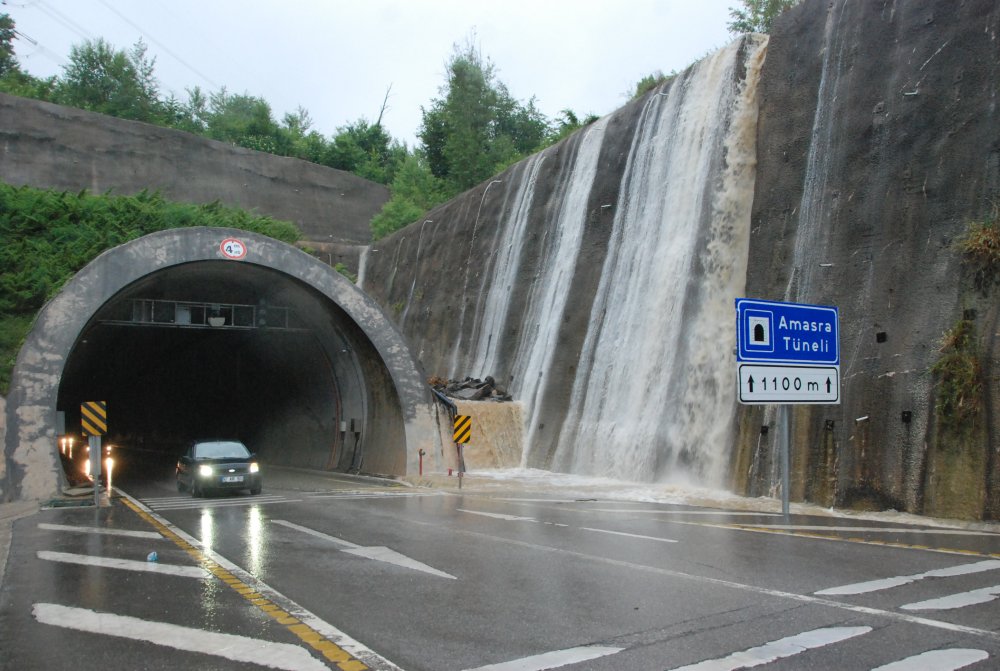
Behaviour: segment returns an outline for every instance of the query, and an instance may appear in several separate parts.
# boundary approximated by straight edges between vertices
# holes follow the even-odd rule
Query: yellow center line
[[[353,657],[345,650],[262,595],[253,587],[247,584],[143,510],[126,498],[122,498],[125,504],[160,533],[185,551],[203,567],[231,587],[251,604],[284,626],[301,640],[317,651],[343,671],[366,671],[370,668],[359,660]]]

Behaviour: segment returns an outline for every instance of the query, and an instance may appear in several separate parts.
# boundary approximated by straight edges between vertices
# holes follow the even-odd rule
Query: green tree
[[[279,147],[279,127],[273,117],[270,105],[262,98],[245,94],[230,94],[224,87],[217,92],[210,94],[206,111],[204,115],[207,135],[213,139],[260,151],[275,153]]]
[[[23,70],[16,58],[13,41],[17,35],[15,23],[8,14],[0,14],[0,92],[26,97],[45,100],[50,100],[55,83],[55,78],[39,79],[30,75]]]
[[[330,145],[326,159],[322,162],[331,167],[352,172],[367,179],[385,184],[391,183],[398,167],[407,155],[406,147],[391,138],[380,123],[371,124],[362,118],[355,122],[339,128]]]
[[[771,27],[775,18],[784,11],[797,4],[800,0],[741,0],[742,4],[741,8],[730,7],[729,12],[732,19],[727,26],[729,32],[738,35],[748,33],[770,33]]]
[[[456,45],[447,66],[447,82],[439,91],[440,97],[433,100],[428,108],[422,108],[422,122],[419,134],[431,172],[446,183],[452,193],[461,192],[488,178],[504,167],[543,146],[550,132],[547,120],[536,108],[534,98],[525,106],[514,99],[504,85],[496,80],[494,67],[490,59],[485,60],[471,39],[463,49]]]
[[[10,71],[19,70],[19,65],[14,52],[13,41],[16,34],[14,20],[7,14],[0,14],[0,77],[5,77]]]
[[[72,46],[68,62],[52,93],[55,102],[122,118],[150,122],[164,122],[164,114],[154,73],[155,59],[147,58],[145,45],[140,39],[129,52],[117,50],[102,38]]]
[[[423,217],[426,212],[447,199],[447,193],[444,183],[432,174],[426,157],[420,152],[416,151],[407,155],[401,164],[390,187],[391,191],[391,198],[371,222],[373,240],[377,240]]]

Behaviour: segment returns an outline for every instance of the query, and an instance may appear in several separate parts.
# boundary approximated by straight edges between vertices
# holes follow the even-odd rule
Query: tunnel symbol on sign
[[[765,312],[759,312],[756,314],[747,314],[746,332],[747,340],[745,347],[748,350],[759,351],[773,351],[772,336],[772,315]]]

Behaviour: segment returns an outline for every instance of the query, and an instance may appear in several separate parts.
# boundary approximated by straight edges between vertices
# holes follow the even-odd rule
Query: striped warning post
[[[84,434],[90,436],[101,436],[107,433],[107,401],[89,401],[81,404],[81,426]]]
[[[456,444],[466,444],[470,442],[471,436],[471,416],[465,415],[456,415],[454,422],[454,430],[453,439]]]

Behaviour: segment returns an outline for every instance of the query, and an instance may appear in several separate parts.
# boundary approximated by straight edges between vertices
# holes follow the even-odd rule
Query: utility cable
[[[152,43],[160,48],[168,55],[206,82],[216,89],[221,88],[208,77],[195,68],[171,50],[164,44],[151,35],[134,22],[129,19],[106,0],[99,0],[101,4],[118,16],[119,18],[138,31]]]
[[[93,36],[84,28],[61,12],[50,6],[43,0],[39,0],[37,4],[37,8],[59,23],[85,40],[92,40]]]

